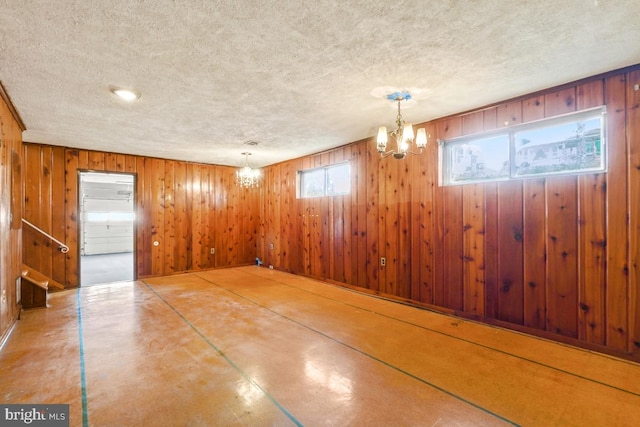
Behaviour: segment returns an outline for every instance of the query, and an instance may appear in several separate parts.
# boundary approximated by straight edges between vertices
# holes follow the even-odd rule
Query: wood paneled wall
[[[255,263],[260,194],[258,189],[240,189],[235,183],[235,168],[182,162],[177,161],[24,143],[24,218],[69,246],[71,251],[63,255],[57,245],[25,225],[23,230],[24,242],[23,262],[70,288],[79,286],[79,274],[78,171],[97,171],[135,174],[136,178],[136,273],[138,278],[220,267]],[[210,253],[210,248],[215,248],[215,254]]]
[[[360,141],[341,148],[271,166],[266,169],[258,252],[264,263],[278,269],[355,286],[460,313],[467,316],[640,359],[640,299],[638,265],[640,250],[640,93],[634,86],[640,84],[640,66],[462,114],[424,124],[430,137],[426,155],[399,160],[379,159],[373,140]],[[608,171],[604,173],[446,187],[438,186],[437,139],[446,139],[555,116],[600,105],[607,106]],[[296,199],[296,171],[343,161],[352,161],[352,192],[345,197]],[[380,267],[380,257],[386,257],[386,266]]]
[[[0,344],[1,344],[19,315],[16,291],[16,280],[21,276],[21,249],[22,245],[21,228],[21,171],[22,167],[21,150],[23,125],[2,85],[0,83]]]

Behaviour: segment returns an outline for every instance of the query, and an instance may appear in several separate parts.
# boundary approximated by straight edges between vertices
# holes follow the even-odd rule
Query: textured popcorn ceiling
[[[393,126],[396,112],[387,100],[371,95],[379,87],[422,89],[420,99],[402,113],[407,121],[422,122],[640,62],[640,0],[539,0],[303,1],[117,0],[99,1],[31,0],[0,0],[0,78],[26,125],[24,141],[235,166],[244,165],[243,151],[252,151],[251,165],[262,166],[374,136],[379,125]],[[124,103],[109,93],[109,85],[135,88],[143,94],[137,103]],[[247,147],[246,141],[259,141],[259,146]]]

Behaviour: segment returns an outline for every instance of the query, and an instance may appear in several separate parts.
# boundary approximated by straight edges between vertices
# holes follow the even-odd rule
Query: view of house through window
[[[440,147],[442,180],[442,185],[449,185],[561,174],[569,174],[604,171],[606,167],[604,127],[604,107],[598,108],[508,128],[480,135],[471,135],[442,142]]]
[[[346,162],[339,164],[307,170],[299,171],[298,187],[298,193],[300,198],[307,198],[327,196],[334,196],[348,194],[350,193],[351,173],[350,163]]]

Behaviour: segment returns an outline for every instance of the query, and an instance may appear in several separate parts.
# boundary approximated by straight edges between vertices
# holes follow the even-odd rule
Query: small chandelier
[[[252,154],[248,152],[244,152],[241,154],[245,156],[245,163],[246,165],[242,168],[236,171],[236,182],[239,186],[247,188],[256,187],[259,185],[259,181],[261,177],[261,171],[258,169],[254,169],[249,166],[248,157]]]
[[[388,100],[397,101],[397,106],[396,129],[388,133],[385,126],[381,126],[378,131],[377,140],[377,150],[383,158],[390,156],[399,160],[405,158],[407,154],[421,154],[423,149],[427,144],[427,136],[424,128],[417,129],[417,135],[415,142],[418,152],[410,151],[410,147],[414,140],[414,135],[412,123],[405,123],[401,114],[401,102],[411,99],[410,93],[406,91],[401,92],[395,92],[386,96]],[[396,143],[396,149],[387,151],[388,134],[392,136]]]

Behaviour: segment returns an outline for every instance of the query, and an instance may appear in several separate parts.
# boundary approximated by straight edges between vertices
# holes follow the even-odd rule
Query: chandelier
[[[236,182],[239,186],[247,188],[256,187],[259,185],[259,181],[261,177],[261,171],[258,169],[254,169],[249,166],[248,157],[252,154],[248,152],[244,152],[241,154],[245,156],[245,166],[242,168],[236,171]]]
[[[390,156],[399,160],[405,158],[407,154],[421,154],[423,149],[427,144],[427,136],[424,128],[417,129],[417,135],[414,139],[413,127],[411,123],[405,123],[401,114],[401,102],[411,99],[411,94],[407,91],[391,93],[385,97],[389,100],[397,102],[397,106],[396,129],[388,133],[385,126],[381,126],[378,131],[377,140],[377,150],[383,158]],[[396,149],[387,151],[388,136],[390,135],[395,141],[396,145]],[[415,142],[418,152],[414,152],[410,150],[411,144]]]

